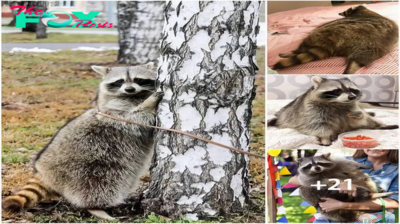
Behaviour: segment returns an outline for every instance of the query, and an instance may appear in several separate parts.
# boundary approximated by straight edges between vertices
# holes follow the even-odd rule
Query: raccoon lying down
[[[275,114],[276,117],[268,122],[268,126],[275,126],[279,128],[291,128],[296,130],[301,133],[308,135],[316,136],[321,144],[326,146],[331,145],[332,141],[336,140],[339,134],[360,129],[397,129],[399,125],[385,125],[373,117],[375,113],[368,113],[361,108],[359,101],[362,95],[361,90],[352,82],[348,78],[334,79],[327,79],[316,76],[311,78],[313,86],[305,93],[298,97]]]
[[[274,69],[281,69],[292,66],[318,60],[326,59],[332,57],[345,57],[347,61],[347,66],[343,73],[346,74],[353,74],[363,66],[367,66],[376,60],[391,52],[398,42],[398,26],[395,22],[372,11],[363,6],[350,8],[344,12],[340,13],[344,18],[332,21],[322,25],[313,30],[292,53],[286,54],[280,54],[281,60],[274,65]]]
[[[377,188],[375,182],[366,174],[359,170],[362,168],[370,168],[351,160],[336,158],[331,158],[330,153],[319,156],[309,157],[303,158],[299,160],[298,176],[297,178],[300,184],[300,193],[301,197],[315,207],[318,208],[321,201],[320,197],[333,198],[345,202],[360,202],[369,200],[394,194],[394,192],[382,193],[375,193]],[[325,217],[331,220],[343,222],[355,222],[358,214],[358,211],[348,210],[336,210],[328,212],[320,211]],[[351,179],[353,184],[357,185],[356,194],[355,198],[344,193],[340,193],[336,190],[327,189],[335,183],[328,180],[331,179],[337,179],[342,181],[347,179]],[[315,185],[319,180],[321,184],[325,184],[328,186],[323,186],[318,190]]]

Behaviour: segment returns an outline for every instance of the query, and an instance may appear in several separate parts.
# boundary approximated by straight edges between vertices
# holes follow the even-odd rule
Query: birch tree
[[[119,41],[118,63],[135,64],[142,64],[156,60],[159,56],[159,47],[163,24],[164,24],[163,9],[165,5],[165,1],[119,1],[117,4]]]
[[[177,129],[236,148],[248,151],[250,147],[250,125],[252,101],[255,95],[255,88],[254,84],[257,67],[255,63],[256,37],[258,30],[258,11],[261,3],[254,1],[188,1],[176,2],[167,2],[165,10],[165,23],[161,45],[161,53],[158,78],[160,88],[165,94],[159,105],[158,116],[160,126]],[[249,160],[246,155],[235,153],[223,148],[186,136],[164,131],[158,133],[153,164],[151,168],[151,183],[144,196],[143,206],[147,211],[174,217],[182,215],[188,219],[196,220],[200,218],[242,212],[247,201],[249,192],[248,175]]]

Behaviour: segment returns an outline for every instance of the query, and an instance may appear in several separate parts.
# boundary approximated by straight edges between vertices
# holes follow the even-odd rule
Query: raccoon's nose
[[[316,172],[317,171],[320,171],[322,169],[319,167],[315,167]]]
[[[126,87],[125,90],[127,93],[133,93],[137,90],[133,87]]]
[[[348,98],[349,100],[353,100],[357,98],[355,95],[349,95]]]

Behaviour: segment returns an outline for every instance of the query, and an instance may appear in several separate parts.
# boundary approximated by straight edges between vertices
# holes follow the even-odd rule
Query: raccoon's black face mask
[[[349,103],[360,99],[362,95],[362,93],[360,90],[353,88],[349,87],[351,88],[339,88],[326,91],[325,91],[320,94],[320,98],[324,100],[341,103]]]
[[[312,162],[307,164],[307,165],[300,167],[300,172],[311,175],[313,174],[317,174],[328,171],[329,170],[334,167],[334,164],[329,162],[318,162],[312,161]]]

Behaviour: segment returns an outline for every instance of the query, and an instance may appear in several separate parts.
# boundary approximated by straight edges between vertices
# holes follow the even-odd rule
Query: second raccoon
[[[327,79],[315,76],[311,79],[313,86],[307,92],[298,97],[275,114],[276,117],[268,122],[268,126],[275,126],[279,128],[292,128],[304,134],[309,135],[316,136],[322,145],[331,145],[332,141],[336,140],[339,134],[360,129],[396,129],[399,125],[386,125],[373,118],[374,113],[368,113],[361,108],[359,104],[359,100],[362,95],[361,90],[352,82],[348,78],[336,79]]]
[[[398,41],[398,25],[393,21],[365,8],[364,6],[359,6],[354,8],[350,8],[346,11],[339,14],[345,17],[322,25],[313,30],[309,36],[303,40],[299,47],[290,54],[279,54],[283,59],[274,65],[274,69],[280,69],[317,60],[325,59],[331,57],[346,57],[347,61],[347,66],[343,74],[353,74],[362,67],[368,65],[387,54],[394,48]]]

